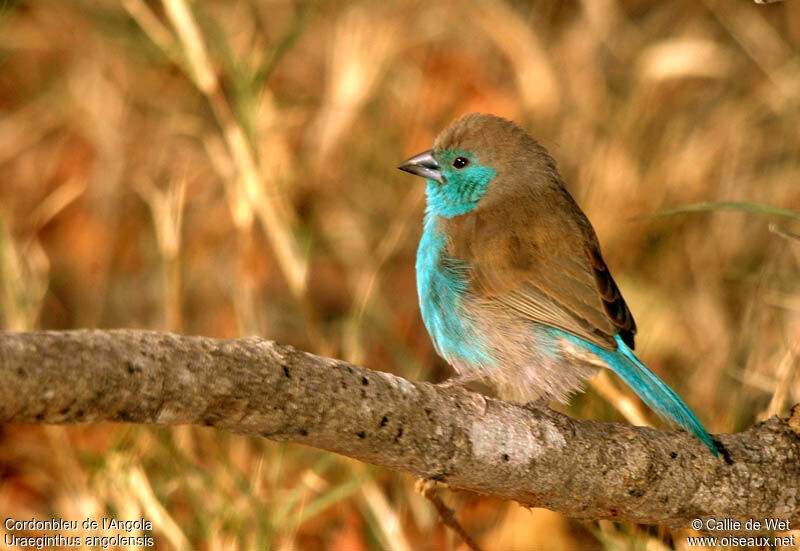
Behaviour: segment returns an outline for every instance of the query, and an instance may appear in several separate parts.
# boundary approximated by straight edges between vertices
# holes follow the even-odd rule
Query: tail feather
[[[617,335],[618,350],[613,352],[603,350],[602,358],[614,372],[618,374],[637,394],[640,398],[660,416],[667,420],[672,420],[685,429],[693,434],[707,446],[715,456],[718,456],[718,450],[710,436],[695,415],[673,390],[639,360],[622,340]]]

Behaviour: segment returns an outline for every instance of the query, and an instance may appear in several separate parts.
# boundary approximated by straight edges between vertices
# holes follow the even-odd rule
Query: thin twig
[[[438,495],[438,489],[442,484],[429,479],[418,479],[416,485],[416,490],[432,503],[437,511],[442,522],[457,534],[472,551],[482,551],[482,549],[472,538],[460,524],[455,517],[454,511],[448,507]]]
[[[770,232],[774,233],[786,239],[796,243],[800,243],[800,235],[789,231],[774,224],[769,224],[768,228]]]

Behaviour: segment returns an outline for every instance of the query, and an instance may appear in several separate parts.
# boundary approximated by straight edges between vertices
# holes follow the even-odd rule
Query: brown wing
[[[602,258],[595,233],[586,217],[568,194],[560,188],[537,191],[537,195],[524,195],[516,200],[498,202],[469,214],[448,220],[449,254],[470,266],[470,291],[514,310],[527,319],[559,328],[609,350],[617,348],[613,338],[617,333],[633,349],[636,329],[634,320]]]

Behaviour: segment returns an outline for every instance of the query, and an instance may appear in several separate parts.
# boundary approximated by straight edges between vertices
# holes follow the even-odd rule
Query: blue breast
[[[429,211],[425,215],[424,231],[418,247],[416,269],[418,293],[422,318],[438,353],[452,364],[464,364],[480,368],[490,367],[495,364],[484,338],[479,333],[464,304],[465,295],[467,291],[467,273],[469,268],[464,263],[445,257],[446,237],[438,227],[439,217]]]

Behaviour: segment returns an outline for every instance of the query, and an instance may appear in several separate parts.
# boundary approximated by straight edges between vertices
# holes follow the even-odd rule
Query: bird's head
[[[497,201],[536,185],[536,181],[558,179],[554,163],[544,149],[527,133],[512,122],[493,115],[472,113],[454,122],[436,138],[433,148],[407,159],[398,168],[426,179],[428,208],[433,214],[447,218],[462,215]]]

